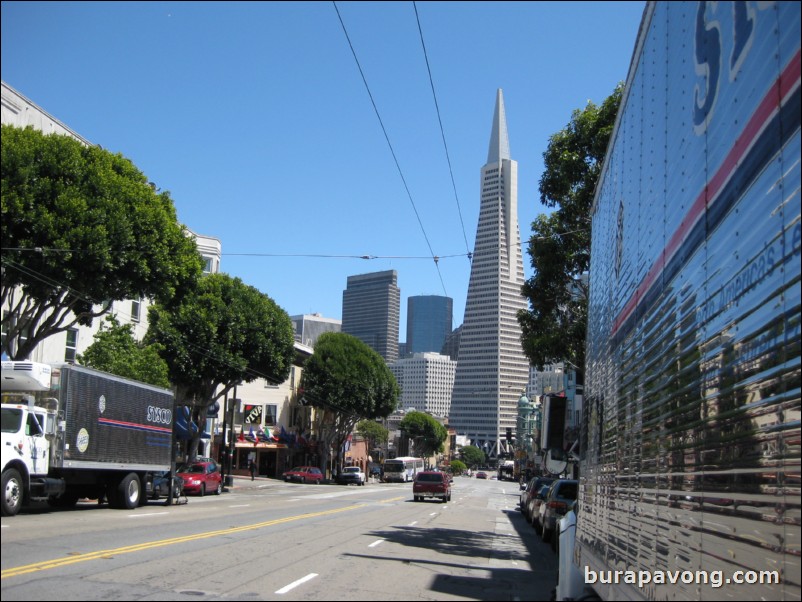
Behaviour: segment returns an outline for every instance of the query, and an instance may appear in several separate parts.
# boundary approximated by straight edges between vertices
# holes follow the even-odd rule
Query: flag
[[[238,441],[243,442],[245,441],[245,438],[243,430],[244,427],[241,426],[241,430],[238,439]]]
[[[246,439],[251,442],[255,442],[255,437],[252,424],[249,428],[249,433]]]

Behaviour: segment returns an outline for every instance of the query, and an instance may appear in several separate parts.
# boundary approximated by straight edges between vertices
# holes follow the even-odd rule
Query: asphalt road
[[[220,496],[191,497],[186,505],[170,506],[152,503],[132,511],[114,510],[91,503],[80,503],[76,509],[63,511],[37,510],[2,519],[2,575],[0,586],[2,600],[542,600],[547,600],[556,584],[556,558],[518,511],[518,484],[457,477],[451,502],[413,502],[411,484],[369,484],[365,486],[303,485],[263,479],[236,479],[232,489]]]

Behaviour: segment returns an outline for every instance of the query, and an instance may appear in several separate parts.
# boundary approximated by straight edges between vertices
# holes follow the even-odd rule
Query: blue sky
[[[575,109],[603,101],[627,74],[644,2],[370,2],[336,2],[390,143],[391,151],[332,2],[8,2],[2,2],[2,79],[83,137],[128,158],[175,201],[179,220],[196,232],[222,240],[222,270],[265,292],[291,315],[318,312],[329,318],[341,318],[342,294],[348,276],[395,268],[402,297],[401,340],[405,340],[407,296],[429,294],[454,298],[454,327],[462,323],[470,271],[466,253],[473,245],[479,209],[479,172],[487,157],[496,90],[503,89],[512,158],[519,162],[518,199],[526,278],[532,274],[526,247],[534,217],[549,210],[540,205],[538,186],[549,136],[565,127]],[[451,164],[449,169],[416,17],[416,6]],[[441,258],[436,269],[431,252]]]

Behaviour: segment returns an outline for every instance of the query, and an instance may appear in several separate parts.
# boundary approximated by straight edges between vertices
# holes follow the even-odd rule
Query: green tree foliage
[[[305,365],[301,383],[305,403],[316,408],[316,431],[322,444],[321,453],[324,464],[328,461],[328,451],[333,445],[338,454],[345,440],[360,420],[386,417],[395,410],[399,394],[399,388],[395,378],[382,357],[367,345],[355,337],[344,333],[324,333],[317,341],[314,352]]]
[[[406,414],[399,424],[399,429],[405,433],[414,443],[414,454],[419,457],[428,458],[438,453],[442,453],[444,449],[444,443],[448,436],[448,430],[433,417],[423,412],[413,411]]]
[[[137,341],[133,335],[133,330],[130,324],[121,325],[114,316],[107,316],[106,321],[108,325],[101,328],[94,338],[94,342],[87,348],[84,354],[78,356],[78,362],[92,368],[165,388],[170,388],[167,363],[160,357],[158,345],[146,345]]]
[[[461,475],[467,470],[467,466],[463,462],[459,460],[455,460],[451,462],[450,467],[451,473],[454,475]]]
[[[193,239],[177,220],[174,206],[168,192],[157,192],[144,176],[128,159],[95,146],[87,146],[69,136],[45,135],[31,128],[20,129],[3,124],[2,131],[2,303],[7,310],[2,317],[3,351],[16,360],[28,357],[35,346],[48,337],[78,325],[88,325],[111,310],[109,301],[150,297],[166,304],[180,291],[191,289],[202,270],[202,260]]]
[[[584,366],[585,342],[587,322],[587,287],[579,277],[588,271],[590,263],[590,212],[597,182],[622,95],[623,84],[619,84],[611,95],[599,106],[589,102],[583,111],[575,110],[567,127],[551,137],[544,157],[545,170],[539,184],[541,203],[557,209],[550,214],[538,216],[533,223],[528,249],[534,274],[524,285],[522,292],[529,301],[529,309],[520,311],[517,318],[522,328],[523,348],[532,365],[542,369],[545,364],[567,360],[578,366]]]
[[[269,297],[255,288],[225,274],[213,274],[201,278],[194,292],[183,297],[180,302],[169,306],[153,305],[149,312],[149,328],[145,341],[160,344],[160,354],[168,363],[170,381],[175,387],[177,405],[190,406],[202,427],[209,407],[241,382],[251,382],[261,377],[274,384],[282,383],[289,375],[294,357],[294,337],[292,324],[288,314]],[[189,449],[196,449],[198,433]]]
[[[472,467],[476,467],[484,465],[486,458],[485,452],[481,449],[475,446],[463,446],[460,450],[460,456],[467,466]]]
[[[374,420],[361,420],[356,427],[356,433],[362,437],[366,441],[369,451],[381,446],[388,442],[389,438],[389,430]]]

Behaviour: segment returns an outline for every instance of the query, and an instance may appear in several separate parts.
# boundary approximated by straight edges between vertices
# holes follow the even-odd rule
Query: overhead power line
[[[452,186],[454,193],[467,254],[469,261],[472,259],[472,255],[466,233],[452,167],[449,154],[440,111],[432,76],[428,55],[425,44],[417,8],[417,3],[413,1],[413,5],[415,13],[423,51],[437,115],[442,138],[450,175]]]
[[[359,61],[353,45],[348,34],[346,27],[338,9],[336,1],[333,1],[334,7],[358,69],[385,138],[412,207],[429,250],[431,254],[431,258],[434,262],[445,295],[448,297],[442,275],[439,268],[438,257],[435,255],[410,191],[389,137],[365,76],[364,72]]]

